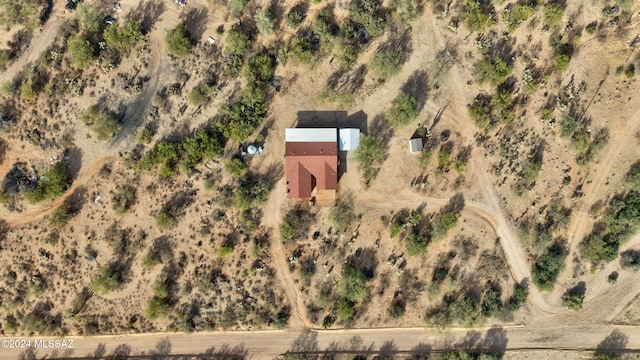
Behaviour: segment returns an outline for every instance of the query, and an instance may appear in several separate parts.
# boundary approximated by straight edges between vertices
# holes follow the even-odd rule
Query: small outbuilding
[[[421,138],[415,138],[410,140],[409,141],[409,147],[410,153],[418,153],[422,152],[423,148],[423,139]]]
[[[346,128],[344,129],[339,129],[339,151],[348,151],[355,150],[359,147],[360,133],[360,129],[350,128]]]

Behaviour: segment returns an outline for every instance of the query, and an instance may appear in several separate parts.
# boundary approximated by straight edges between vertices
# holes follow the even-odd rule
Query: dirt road
[[[207,333],[166,333],[114,336],[68,337],[63,340],[73,340],[73,348],[63,355],[67,358],[76,358],[90,356],[98,352],[98,348],[103,348],[103,355],[110,353],[118,346],[129,351],[129,355],[143,354],[197,354],[226,347],[241,353],[246,351],[247,359],[270,359],[291,349],[302,352],[317,352],[331,348],[343,351],[358,350],[370,353],[381,351],[391,355],[409,352],[418,347],[423,351],[438,350],[451,350],[459,348],[480,349],[499,352],[516,353],[522,351],[562,350],[562,357],[578,358],[579,352],[593,350],[603,343],[611,350],[640,351],[640,328],[607,326],[589,327],[571,327],[535,328],[515,326],[477,329],[450,329],[443,331],[438,329],[406,328],[300,331],[225,332]],[[0,359],[16,359],[23,349],[0,349]],[[54,349],[36,349],[38,357],[52,353]],[[37,340],[52,338],[31,338],[32,345]],[[57,350],[58,357],[62,354],[63,350]]]

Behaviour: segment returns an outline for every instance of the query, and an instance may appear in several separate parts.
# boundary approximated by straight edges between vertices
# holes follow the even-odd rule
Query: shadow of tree
[[[629,340],[628,336],[618,329],[616,329],[604,339],[597,345],[595,353],[597,355],[603,355],[610,354],[620,356],[623,352],[627,345]]]
[[[377,114],[372,120],[369,126],[369,135],[377,139],[379,145],[383,148],[385,152],[384,159],[386,159],[388,155],[388,150],[390,143],[390,141],[393,136],[393,130],[388,124],[383,114]]]
[[[132,20],[140,22],[144,32],[149,33],[156,22],[166,9],[165,2],[158,0],[149,0],[145,2],[140,2],[136,8],[130,11],[128,15]]]
[[[429,82],[427,73],[423,70],[416,70],[408,79],[405,84],[401,87],[402,92],[412,97],[416,100],[418,111],[421,111],[424,107],[428,98],[429,90]]]
[[[185,15],[183,22],[190,36],[190,41],[194,44],[198,43],[201,39],[207,26],[208,17],[208,13],[206,8],[202,7],[198,7],[194,8],[191,8]]]
[[[82,161],[83,153],[82,149],[77,147],[73,147],[65,150],[63,154],[63,159],[65,163],[65,166],[68,172],[71,179],[76,179],[82,167]]]

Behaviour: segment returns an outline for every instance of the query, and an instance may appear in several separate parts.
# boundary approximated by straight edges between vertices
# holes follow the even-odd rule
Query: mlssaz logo
[[[58,339],[54,340],[53,339],[49,340],[44,340],[40,339],[42,340],[34,340],[34,347],[37,348],[73,348],[73,344],[74,340],[62,340]]]

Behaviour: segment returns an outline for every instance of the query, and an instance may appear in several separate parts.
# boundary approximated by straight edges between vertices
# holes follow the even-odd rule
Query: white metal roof
[[[285,131],[285,137],[286,142],[337,142],[337,128],[286,128]]]
[[[417,138],[409,140],[410,150],[411,153],[415,153],[420,152],[423,150],[423,143],[422,138]]]
[[[359,147],[360,134],[360,130],[356,128],[348,128],[344,129],[339,129],[339,151],[345,151],[355,150]]]

